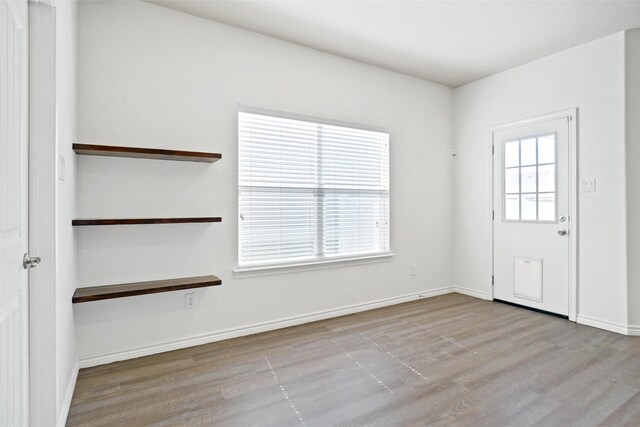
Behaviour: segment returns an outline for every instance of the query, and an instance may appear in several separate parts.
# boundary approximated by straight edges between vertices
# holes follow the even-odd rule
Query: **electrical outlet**
[[[416,276],[416,267],[417,266],[413,265],[411,267],[411,276]]]
[[[191,309],[195,308],[196,304],[196,294],[194,293],[189,293],[185,294],[185,309]]]

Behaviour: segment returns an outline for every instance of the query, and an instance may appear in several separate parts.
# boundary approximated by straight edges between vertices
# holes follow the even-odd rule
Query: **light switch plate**
[[[596,190],[596,180],[594,179],[589,179],[585,180],[581,180],[580,185],[580,192],[586,193],[587,192],[595,192]]]

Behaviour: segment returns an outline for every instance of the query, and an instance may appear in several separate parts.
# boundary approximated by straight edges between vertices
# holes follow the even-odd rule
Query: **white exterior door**
[[[28,235],[27,185],[28,127],[28,9],[26,0],[1,0],[0,5],[0,426],[22,426],[28,424],[28,272],[23,267],[23,256],[27,251]]]
[[[569,141],[570,121],[566,116],[498,130],[493,132],[493,182],[494,218],[493,297],[497,299],[562,315],[568,316],[570,304],[570,237],[572,222],[570,204],[569,174],[570,158]]]

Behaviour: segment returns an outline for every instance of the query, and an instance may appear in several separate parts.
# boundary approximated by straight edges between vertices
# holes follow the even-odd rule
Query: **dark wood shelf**
[[[222,217],[193,217],[189,218],[133,218],[125,219],[127,218],[119,219],[72,219],[72,226],[93,226],[116,225],[131,225],[154,224],[166,224],[189,223],[201,223],[222,222]]]
[[[221,153],[199,152],[174,150],[133,147],[115,146],[73,143],[73,149],[76,154],[102,156],[120,157],[152,159],[180,161],[201,162],[212,163],[222,158]]]
[[[143,282],[109,285],[83,288],[76,289],[72,299],[72,303],[79,303],[119,298],[174,291],[214,286],[218,286],[222,284],[221,279],[214,275],[205,276],[160,280]]]

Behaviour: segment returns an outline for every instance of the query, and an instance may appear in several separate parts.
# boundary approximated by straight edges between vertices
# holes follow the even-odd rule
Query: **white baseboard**
[[[581,315],[577,315],[576,323],[601,329],[625,335],[634,336],[640,336],[640,325],[635,326],[616,323],[588,316]],[[454,292],[486,300],[488,299],[487,293],[468,288],[458,286],[454,286]]]
[[[71,376],[69,379],[63,402],[61,406],[57,424],[55,424],[59,427],[65,427],[68,416],[77,380],[79,371],[79,362],[76,362],[72,370]]]
[[[85,368],[170,351],[209,343],[273,330],[355,313],[416,300],[455,292],[455,287],[445,287],[359,304],[292,317],[206,334],[196,335],[186,338],[165,343],[103,354],[88,356],[81,359],[79,363],[80,368]]]
[[[640,336],[640,325],[629,325],[628,328],[628,335],[631,336]]]
[[[577,316],[576,323],[601,329],[625,335],[634,336],[640,336],[640,325],[629,325],[617,323],[579,314]],[[464,287],[454,286],[454,290],[455,292],[487,300],[488,298],[486,293]]]
[[[625,324],[621,324],[600,319],[588,316],[578,314],[576,321],[577,323],[598,328],[617,333],[626,335],[630,335],[630,327]],[[638,331],[640,334],[640,327]]]
[[[488,299],[487,293],[464,287],[458,286],[454,286],[454,290],[457,294],[458,293],[486,300]]]

